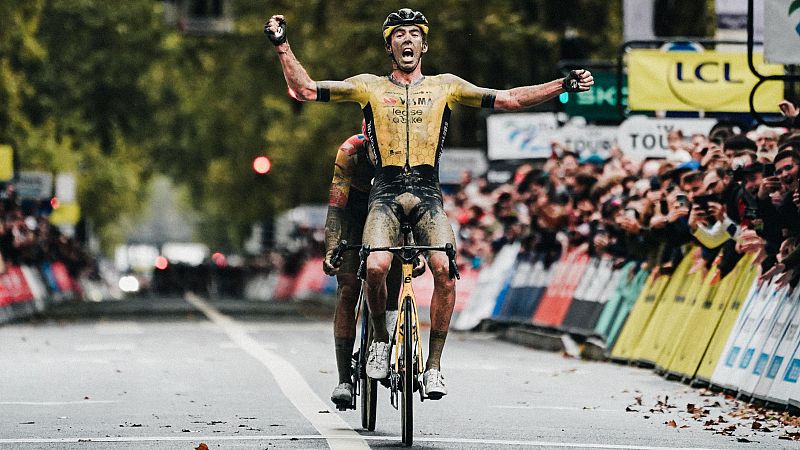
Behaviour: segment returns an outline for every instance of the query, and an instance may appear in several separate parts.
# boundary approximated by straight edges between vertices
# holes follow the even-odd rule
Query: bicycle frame
[[[416,344],[416,352],[417,362],[416,366],[417,373],[423,373],[423,360],[421,340],[419,329],[419,318],[415,295],[413,291],[412,280],[413,264],[404,262],[402,266],[403,278],[403,282],[398,307],[398,319],[395,327],[394,340],[394,371],[399,372],[400,349],[403,349],[404,340],[407,338],[413,340],[412,345]],[[403,335],[403,325],[406,320],[411,320],[413,336],[408,337]],[[412,307],[407,311],[406,302]]]

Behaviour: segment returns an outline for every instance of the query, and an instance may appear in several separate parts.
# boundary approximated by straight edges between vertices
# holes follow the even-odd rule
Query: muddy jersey
[[[424,77],[412,85],[401,85],[386,75],[382,77],[368,74],[361,74],[341,82],[326,81],[317,83],[317,101],[350,101],[359,103],[363,111],[367,126],[367,136],[371,144],[372,157],[378,172],[391,166],[412,168],[422,166],[430,166],[434,177],[438,178],[438,165],[446,135],[451,109],[457,103],[474,107],[493,108],[496,91],[478,87],[456,76],[449,74]]]

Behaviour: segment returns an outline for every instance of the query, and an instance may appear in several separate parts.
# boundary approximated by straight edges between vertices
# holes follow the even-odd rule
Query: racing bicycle
[[[411,226],[404,220],[401,224],[403,245],[391,247],[377,247],[361,246],[359,251],[360,261],[358,275],[362,282],[362,287],[357,308],[361,330],[360,348],[354,355],[354,377],[358,377],[351,409],[355,409],[356,397],[362,396],[362,426],[369,431],[375,430],[377,398],[377,381],[366,376],[366,366],[367,352],[372,336],[369,312],[364,294],[364,285],[367,257],[372,252],[389,251],[402,262],[402,285],[398,303],[398,316],[391,338],[391,360],[389,376],[380,383],[389,386],[391,406],[401,411],[402,443],[409,447],[413,442],[413,416],[414,392],[418,391],[421,402],[428,398],[422,389],[420,379],[424,369],[420,326],[418,310],[412,284],[414,262],[423,252],[442,251],[449,257],[449,274],[451,278],[460,278],[455,261],[455,247],[449,243],[443,246],[424,246],[410,245]],[[336,249],[331,260],[333,264],[340,263],[343,251],[360,247],[342,241]]]

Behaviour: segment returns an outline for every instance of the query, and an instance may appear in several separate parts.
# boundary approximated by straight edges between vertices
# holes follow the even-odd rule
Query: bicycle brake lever
[[[450,243],[445,244],[445,252],[448,257],[449,263],[449,275],[450,279],[460,279],[460,274],[458,270],[457,266],[455,262],[455,251],[454,246]]]
[[[335,249],[332,255],[330,262],[332,266],[337,268],[341,266],[343,258],[343,254],[346,249],[348,244],[346,240],[342,240],[338,246]]]
[[[366,280],[366,261],[369,254],[369,246],[363,245],[359,252],[360,264],[357,272],[357,276],[361,281]]]

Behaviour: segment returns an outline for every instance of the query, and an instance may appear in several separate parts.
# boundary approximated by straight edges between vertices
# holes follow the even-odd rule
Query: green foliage
[[[14,145],[25,169],[72,170],[79,174],[79,193],[84,215],[92,219],[107,245],[125,238],[119,217],[139,211],[150,175],[160,171],[187,188],[189,203],[201,213],[200,237],[217,248],[238,249],[253,223],[272,220],[279,211],[304,203],[326,201],[336,148],[344,139],[360,130],[361,111],[353,104],[301,104],[289,98],[278,60],[262,33],[263,22],[274,12],[287,15],[290,44],[314,80],[341,79],[360,73],[387,73],[390,67],[379,30],[387,13],[399,5],[363,0],[340,2],[317,0],[272,1],[231,0],[235,32],[222,35],[195,35],[182,33],[163,22],[161,2],[150,0],[99,2],[95,0],[7,0],[0,3],[0,142]],[[407,6],[422,10],[431,22],[430,49],[423,62],[424,73],[454,73],[477,84],[498,89],[544,82],[554,78],[566,27],[577,30],[592,58],[612,59],[621,37],[621,1],[579,0],[514,1],[409,0]],[[447,142],[452,146],[479,146],[483,144],[481,112],[464,108],[454,114]],[[255,155],[269,155],[274,165],[269,175],[256,176],[250,166]]]

